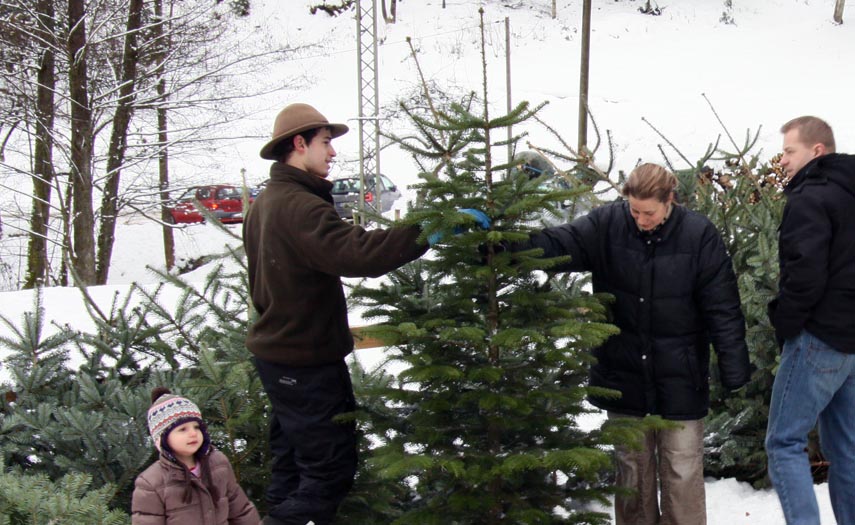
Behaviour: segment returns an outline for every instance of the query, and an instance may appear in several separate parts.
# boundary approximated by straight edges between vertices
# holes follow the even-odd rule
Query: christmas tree
[[[506,115],[490,117],[486,81],[479,96],[471,94],[447,106],[435,107],[426,91],[425,110],[403,105],[419,135],[393,139],[412,154],[421,168],[420,199],[403,222],[422,225],[424,238],[435,242],[432,255],[391,274],[382,286],[356,288],[350,296],[366,307],[365,317],[379,322],[370,333],[387,341],[389,359],[405,363],[406,369],[376,394],[390,411],[384,418],[371,421],[376,445],[369,462],[383,477],[405,480],[414,494],[394,524],[608,523],[608,516],[589,504],[595,500],[604,504],[609,493],[600,476],[612,466],[606,444],[638,438],[638,427],[606,425],[604,430],[588,431],[580,427],[579,419],[591,410],[583,399],[594,390],[586,385],[591,350],[618,330],[606,322],[608,298],[584,292],[585,276],[556,280],[547,271],[565,258],[541,259],[539,250],[514,253],[501,249],[507,243],[522,240],[544,214],[559,214],[561,204],[589,193],[581,186],[559,191],[544,182],[548,175],[532,178],[499,154],[508,150],[508,142],[496,138],[508,128],[531,120],[540,108],[523,102]],[[480,210],[490,218],[490,226],[483,229],[466,209]],[[616,395],[610,391],[597,390],[596,395]],[[521,138],[511,138],[512,149]]]
[[[750,482],[756,487],[767,487],[765,437],[772,386],[780,357],[780,349],[767,315],[767,305],[777,292],[778,279],[777,228],[780,223],[785,200],[782,191],[785,179],[775,157],[764,164],[753,151],[760,130],[754,134],[747,132],[743,144],[737,144],[727,131],[733,150],[726,149],[717,142],[709,147],[705,155],[689,169],[674,171],[680,180],[679,200],[687,206],[707,216],[717,226],[731,256],[739,287],[742,310],[746,320],[746,339],[753,368],[751,382],[735,393],[724,392],[716,380],[712,381],[710,414],[705,422],[705,474],[719,478],[731,477]],[[714,360],[710,372],[718,374]]]
[[[35,290],[33,311],[24,313],[20,322],[0,317],[13,336],[0,339],[0,345],[11,351],[4,364],[11,376],[0,415],[0,451],[5,466],[70,489],[66,496],[74,498],[74,488],[85,482],[106,507],[129,513],[134,478],[157,457],[149,436],[146,417],[152,387],[165,386],[196,401],[208,423],[213,443],[227,454],[250,498],[260,503],[268,472],[266,398],[243,343],[247,326],[246,284],[239,254],[227,254],[238,263],[237,271],[227,272],[223,263],[216,266],[200,289],[176,276],[163,274],[175,287],[167,294],[168,284],[149,289],[135,286],[125,295],[116,294],[109,310],[103,310],[93,301],[85,302],[95,327],[91,333],[63,326],[47,337],[40,291]],[[68,360],[71,352],[77,354],[73,364]],[[49,516],[38,511],[34,517]]]

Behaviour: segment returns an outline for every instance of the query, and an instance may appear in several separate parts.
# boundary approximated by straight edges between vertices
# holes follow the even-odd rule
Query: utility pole
[[[366,180],[374,179],[373,190],[374,201],[369,205],[378,212],[382,211],[382,184],[380,180],[379,86],[378,77],[376,0],[357,0],[358,91],[359,113],[358,119],[359,139],[359,166],[360,192],[356,220],[358,224],[365,224],[365,215],[366,207],[365,196]]]

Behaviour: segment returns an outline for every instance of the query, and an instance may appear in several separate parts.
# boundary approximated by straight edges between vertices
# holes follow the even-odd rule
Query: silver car
[[[377,209],[377,193],[375,187],[375,177],[366,177],[364,194],[367,214],[391,211],[394,202],[402,195],[397,187],[387,176],[380,174],[380,197],[381,209]],[[333,180],[332,194],[337,212],[342,219],[353,220],[353,211],[357,206],[359,195],[359,177],[347,177]]]

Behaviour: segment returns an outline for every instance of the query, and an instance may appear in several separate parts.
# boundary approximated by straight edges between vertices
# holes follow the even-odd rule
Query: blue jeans
[[[829,488],[832,507],[838,524],[855,524],[855,412],[855,355],[837,351],[806,331],[802,331],[798,336],[786,341],[778,371],[773,386],[766,442],[770,476],[777,493],[788,525],[820,525],[820,519],[806,447],[809,433],[819,420],[819,431],[822,450],[829,463]]]

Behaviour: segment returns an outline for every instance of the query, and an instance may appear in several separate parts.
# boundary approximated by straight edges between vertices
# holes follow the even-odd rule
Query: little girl
[[[166,388],[159,387],[152,390],[152,403],[147,416],[148,427],[155,446],[160,453],[159,459],[136,478],[132,502],[132,525],[259,525],[261,520],[257,511],[237,482],[231,466],[226,456],[211,445],[206,425],[197,406],[186,398],[174,395]]]

